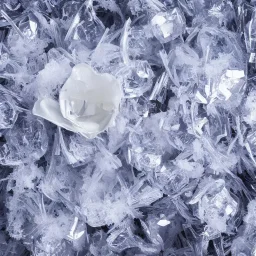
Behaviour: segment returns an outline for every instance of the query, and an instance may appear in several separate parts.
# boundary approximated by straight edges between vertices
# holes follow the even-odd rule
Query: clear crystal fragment
[[[227,70],[221,77],[218,87],[219,97],[224,97],[225,100],[227,100],[231,97],[233,93],[238,93],[244,85],[245,83],[245,75],[244,70]]]
[[[174,8],[172,11],[160,12],[155,15],[152,19],[151,21],[152,29],[154,36],[162,43],[166,43],[180,36],[184,33],[185,29],[185,19],[182,13],[179,8]]]
[[[119,76],[122,76],[123,82],[123,86],[124,92],[126,97],[129,98],[139,97],[152,88],[153,82],[154,74],[148,62],[146,61],[136,61],[132,62],[131,67],[127,67],[121,68]]]
[[[195,197],[190,203],[192,204],[198,201],[198,213],[201,220],[206,222],[211,229],[217,230],[221,232],[225,232],[227,227],[227,221],[234,217],[238,209],[238,204],[235,199],[231,196],[229,192],[225,186],[225,181],[221,179],[215,181],[211,179],[207,184],[207,186],[202,187],[201,191],[198,191],[197,198]]]
[[[92,6],[90,2],[86,3],[84,3],[75,16],[67,33],[65,39],[67,41],[71,39],[73,40],[74,47],[76,47],[76,41],[81,43],[85,46],[91,49],[95,48],[100,40],[104,32],[105,28],[103,24],[100,19],[96,16],[95,11]]]
[[[48,147],[48,138],[46,130],[44,125],[42,121],[38,119],[31,115],[20,115],[15,124],[13,128],[8,131],[5,135],[6,142],[0,146],[0,150],[1,154],[0,163],[4,165],[18,165],[23,162],[40,159],[45,153]]]
[[[18,115],[15,104],[14,103],[11,99],[10,97],[6,97],[3,93],[0,97],[0,129],[5,129],[12,128],[16,120]]]

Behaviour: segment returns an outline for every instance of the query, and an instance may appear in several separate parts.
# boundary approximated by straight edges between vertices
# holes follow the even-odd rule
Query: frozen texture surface
[[[0,0],[0,256],[164,256],[245,256],[256,255],[256,88],[256,1],[201,0]]]

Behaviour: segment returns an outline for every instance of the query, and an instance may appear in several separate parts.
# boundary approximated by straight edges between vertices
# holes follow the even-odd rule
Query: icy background
[[[245,256],[256,255],[256,156],[256,0],[114,0],[0,0],[0,9],[0,210],[0,256],[39,256],[183,256],[224,255]],[[60,91],[71,73],[73,67],[80,63],[86,63],[99,73],[109,73],[117,79],[122,89],[123,95],[114,125],[94,138],[87,138],[80,134],[63,129],[44,119],[33,115],[32,110],[36,101],[43,98],[58,100]]]

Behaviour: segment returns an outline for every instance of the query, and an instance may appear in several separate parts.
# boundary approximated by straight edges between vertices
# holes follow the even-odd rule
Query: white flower
[[[92,138],[114,124],[115,118],[118,112],[119,106],[122,96],[122,92],[118,81],[111,74],[99,74],[86,64],[79,64],[74,67],[70,76],[60,91],[59,102],[55,100],[48,98],[39,99],[35,104],[33,110],[33,114],[41,117],[61,127],[74,132],[79,133],[88,138]]]

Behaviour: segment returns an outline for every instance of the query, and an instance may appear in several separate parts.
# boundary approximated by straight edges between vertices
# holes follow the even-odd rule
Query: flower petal
[[[32,111],[34,115],[41,117],[57,125],[58,126],[70,131],[77,133],[79,133],[85,137],[88,138],[92,138],[96,137],[99,132],[99,126],[97,123],[88,121],[82,123],[84,127],[80,127],[75,125],[67,119],[63,117],[61,112],[60,109],[59,103],[56,101],[48,98],[44,98],[46,99],[37,100],[34,106]]]
[[[117,114],[119,106],[122,96],[122,92],[119,84],[116,78],[109,74],[99,74],[86,64],[78,64],[73,68],[72,73],[62,88],[59,95],[60,109],[63,116],[81,129],[86,133],[99,133],[107,129],[113,122]]]
[[[43,118],[59,126],[68,130],[77,132],[73,126],[71,122],[63,117],[61,111],[60,112],[60,107],[58,102],[49,98],[43,98],[45,99],[37,100],[33,108],[32,112],[33,114]]]

